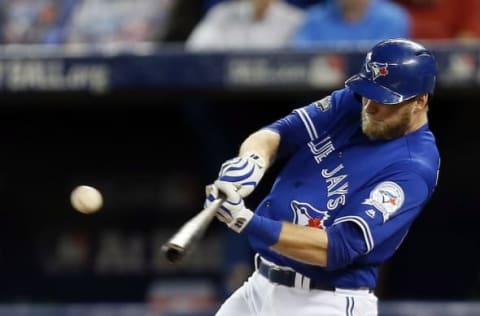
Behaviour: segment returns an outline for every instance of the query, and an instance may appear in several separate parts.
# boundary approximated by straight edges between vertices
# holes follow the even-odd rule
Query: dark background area
[[[221,284],[223,258],[213,258],[218,264],[173,269],[163,264],[157,269],[126,270],[109,273],[98,273],[92,254],[80,265],[59,269],[50,267],[59,236],[65,232],[77,232],[93,254],[103,230],[110,229],[145,240],[155,231],[171,232],[199,210],[203,203],[203,187],[214,179],[221,163],[236,154],[239,144],[249,133],[296,108],[323,97],[328,91],[158,91],[157,90],[114,91],[104,95],[91,95],[83,93],[0,94],[1,177],[0,182],[2,225],[0,232],[0,301],[144,301],[152,281],[178,277],[187,278],[206,277]],[[382,299],[467,300],[479,298],[480,238],[477,227],[479,218],[476,182],[480,175],[476,165],[479,160],[477,111],[479,92],[472,89],[439,89],[431,107],[430,122],[443,157],[438,189],[427,207],[415,223],[405,241],[396,254],[384,267],[378,294]],[[69,203],[69,192],[78,184],[88,184],[98,187],[104,195],[105,206],[98,214],[84,215],[74,211]],[[248,202],[253,206],[266,192],[273,178],[272,171]],[[209,232],[214,237],[223,235],[224,227],[214,223]],[[145,255],[150,260],[158,243],[147,243]]]

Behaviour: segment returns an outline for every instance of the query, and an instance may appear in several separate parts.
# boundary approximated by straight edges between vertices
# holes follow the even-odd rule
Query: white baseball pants
[[[285,286],[272,283],[259,273],[255,271],[244,284],[231,295],[222,305],[215,316],[290,316],[298,315],[307,316],[378,316],[378,300],[375,294],[367,292],[369,290],[357,290],[337,289],[334,291],[314,290],[310,290]]]

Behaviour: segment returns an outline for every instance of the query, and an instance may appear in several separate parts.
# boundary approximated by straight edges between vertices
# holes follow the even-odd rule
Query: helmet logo
[[[369,61],[368,66],[371,70],[373,79],[374,80],[381,76],[387,76],[389,72],[387,68],[388,68],[388,64],[386,63],[370,62]]]

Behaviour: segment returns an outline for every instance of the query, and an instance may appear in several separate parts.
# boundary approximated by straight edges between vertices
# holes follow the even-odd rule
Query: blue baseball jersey
[[[295,110],[285,117],[265,127],[278,133],[281,137],[278,156],[286,159],[285,164],[275,181],[270,192],[257,207],[256,214],[276,220],[325,229],[329,237],[328,260],[327,267],[305,264],[278,254],[254,237],[249,237],[252,247],[263,257],[281,266],[288,266],[318,282],[346,288],[375,287],[379,265],[393,255],[405,237],[412,223],[431,196],[436,186],[440,162],[440,158],[435,139],[427,124],[412,133],[393,140],[371,140],[361,131],[361,102],[349,88],[335,91],[321,100]]]

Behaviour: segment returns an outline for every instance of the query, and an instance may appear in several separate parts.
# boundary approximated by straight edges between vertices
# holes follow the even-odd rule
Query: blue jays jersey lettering
[[[295,110],[285,117],[265,127],[280,134],[281,142],[278,155],[286,159],[285,166],[275,182],[271,191],[255,210],[257,214],[277,220],[315,227],[336,235],[340,231],[344,242],[350,245],[345,253],[329,252],[328,264],[326,268],[301,263],[274,252],[253,237],[249,237],[253,247],[261,256],[278,265],[290,267],[314,280],[335,286],[351,288],[364,287],[375,287],[378,264],[391,256],[400,245],[411,224],[434,191],[439,163],[439,154],[434,144],[435,140],[427,124],[416,131],[398,139],[371,141],[362,133],[360,115],[362,104],[348,87],[334,92],[326,98]],[[389,70],[378,65],[378,76]],[[328,247],[337,247],[333,243]]]

